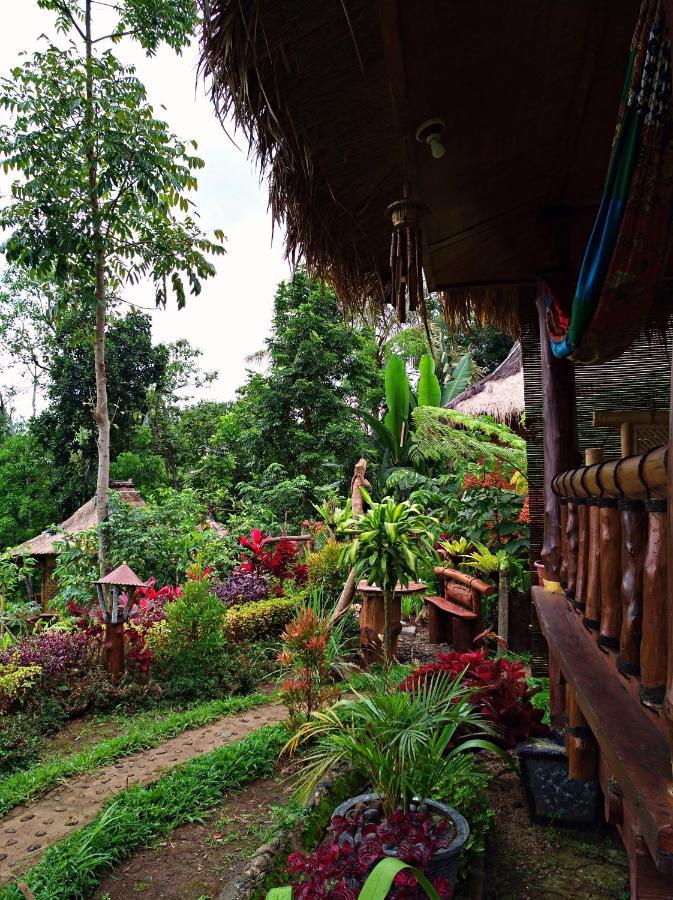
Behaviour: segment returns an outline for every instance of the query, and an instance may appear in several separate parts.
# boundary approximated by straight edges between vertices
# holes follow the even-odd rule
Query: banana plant
[[[439,407],[452,400],[465,389],[471,374],[471,357],[469,353],[463,356],[454,369],[452,381],[441,386],[435,371],[435,361],[429,353],[421,357],[419,365],[419,378],[416,395],[411,389],[403,360],[396,356],[391,356],[385,370],[386,413],[382,421],[364,410],[357,410],[359,414],[371,428],[384,453],[383,471],[395,466],[408,465],[411,442],[411,414],[416,407]]]

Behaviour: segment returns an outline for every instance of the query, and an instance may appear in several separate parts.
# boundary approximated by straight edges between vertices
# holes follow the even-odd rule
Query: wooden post
[[[598,758],[597,743],[577,702],[572,688],[566,684],[566,711],[568,723],[565,734],[565,742],[568,759],[568,774],[571,779],[590,781],[596,778],[598,766]]]
[[[568,547],[568,503],[567,498],[561,497],[559,500],[560,504],[561,526],[561,553],[562,559],[560,573],[560,579],[562,587],[566,590],[568,581],[568,558],[569,554]]]
[[[567,575],[566,594],[570,600],[574,600],[576,591],[578,562],[579,536],[578,506],[574,500],[570,500],[567,505],[566,541],[567,555]]]
[[[544,527],[544,541],[541,555],[545,568],[545,589],[561,592],[561,519],[559,498],[552,491],[552,479],[561,472],[579,465],[579,454],[577,440],[575,380],[573,364],[568,360],[557,359],[552,353],[546,326],[546,297],[543,291],[536,300],[539,318],[544,429],[543,440],[544,462],[544,498],[545,504]]]
[[[105,635],[104,646],[106,667],[113,682],[118,682],[124,670],[124,621],[114,623],[108,622],[105,626]]]
[[[623,499],[618,502],[622,517],[621,528],[622,539],[621,546],[621,567],[622,573],[621,584],[622,620],[618,669],[625,676],[640,676],[640,648],[642,636],[643,601],[643,578],[645,554],[647,542],[647,516],[642,501]]]
[[[599,503],[600,549],[600,582],[601,606],[599,644],[612,650],[619,650],[622,618],[621,580],[621,514],[618,507],[618,501],[613,498],[600,498]]]
[[[589,502],[588,509],[588,550],[586,596],[586,606],[583,621],[586,626],[593,629],[600,628],[601,605],[600,554],[601,550],[600,533],[600,511],[598,505],[598,498],[592,497]],[[593,465],[603,462],[603,452],[601,448],[589,448],[585,451],[586,459],[586,465]]]
[[[670,748],[673,756],[673,565],[668,568],[667,583],[667,646],[668,650],[667,671],[667,686],[665,698],[664,709],[668,727]],[[669,420],[668,487],[668,497],[673,499],[673,458],[670,453],[670,448],[673,443],[673,389],[671,395],[671,404]],[[667,516],[667,536],[668,558],[673,560],[673,503],[669,502]],[[673,0],[669,0],[667,11],[673,15]]]
[[[642,637],[640,655],[641,683],[640,692],[642,701],[648,705],[659,706],[663,703],[667,676],[667,548],[667,516],[665,500],[647,500],[644,505],[648,515],[648,534],[644,565]]]

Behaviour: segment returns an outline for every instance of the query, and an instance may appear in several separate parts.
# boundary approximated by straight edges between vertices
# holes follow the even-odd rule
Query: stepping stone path
[[[156,781],[173,766],[238,740],[268,724],[274,724],[286,719],[286,710],[281,704],[268,704],[239,715],[226,717],[202,728],[187,731],[154,749],[144,750],[123,758],[119,762],[73,778],[33,803],[16,807],[0,820],[0,886],[22,875],[27,868],[35,864],[50,846],[90,822],[110,797],[136,783],[146,785]]]

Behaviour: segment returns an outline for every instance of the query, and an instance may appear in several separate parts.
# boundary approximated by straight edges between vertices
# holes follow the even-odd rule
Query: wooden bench
[[[429,643],[451,643],[455,651],[463,651],[471,649],[475,636],[482,630],[481,604],[483,596],[492,592],[494,587],[480,579],[450,568],[440,566],[433,569],[437,576],[440,595],[424,598],[428,606]]]

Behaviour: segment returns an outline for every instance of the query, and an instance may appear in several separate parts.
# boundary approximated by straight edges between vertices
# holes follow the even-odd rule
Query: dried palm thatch
[[[63,541],[63,534],[77,534],[96,527],[97,522],[95,497],[90,499],[65,520],[56,528],[46,530],[35,537],[12,549],[12,556],[18,556],[27,555],[35,557],[55,555],[56,551],[55,544]],[[133,482],[129,481],[110,481],[110,489],[116,491],[123,501],[134,507],[140,507],[145,505],[145,501],[134,487]]]
[[[293,264],[302,258],[311,272],[331,281],[345,307],[358,308],[367,297],[381,301],[390,295],[390,274],[386,266],[390,244],[390,223],[385,216],[386,207],[398,198],[402,185],[402,163],[392,115],[384,57],[375,5],[365,0],[306,5],[298,0],[276,3],[264,0],[202,0],[204,15],[201,68],[210,82],[212,97],[221,121],[232,119],[244,133],[262,171],[268,174],[272,218],[285,229],[287,256]],[[326,151],[330,154],[330,173],[320,170]]]
[[[491,373],[470,387],[448,404],[448,407],[466,415],[481,416],[490,416],[497,422],[513,427],[519,424],[525,408],[524,399],[524,386],[521,343],[516,342],[505,360]]]

